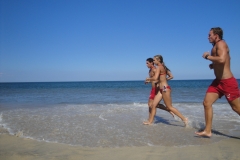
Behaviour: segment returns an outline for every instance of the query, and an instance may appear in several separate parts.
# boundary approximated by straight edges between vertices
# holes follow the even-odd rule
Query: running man
[[[230,60],[229,49],[227,43],[222,39],[223,37],[223,31],[221,28],[217,27],[215,28],[211,28],[211,29],[208,36],[209,42],[212,43],[213,47],[211,51],[211,55],[209,52],[205,52],[202,57],[212,62],[209,66],[209,68],[214,70],[214,73],[216,78],[208,88],[203,102],[205,115],[205,121],[206,125],[204,130],[201,132],[195,132],[198,136],[211,137],[212,133],[211,131],[212,127],[213,111],[212,105],[217,99],[222,97],[224,95],[232,108],[236,113],[240,115],[240,97],[237,80],[234,77],[231,71],[230,66]]]
[[[156,93],[157,95],[159,91],[158,80],[154,80],[156,81],[145,81],[145,85],[147,83],[151,83],[152,87],[150,94],[148,103],[149,109],[149,116],[148,120],[143,122],[143,124],[149,124],[150,117],[151,117],[153,103]],[[155,67],[153,62],[153,58],[149,58],[146,60],[146,64],[149,69],[149,77],[151,78],[155,76],[156,71],[156,67]],[[157,105],[156,108],[157,108],[167,111],[174,117],[174,114],[166,107],[162,104],[160,104],[160,100]],[[173,75],[171,73],[169,69],[167,71],[167,80],[169,80],[173,79]],[[161,100],[162,98],[162,94],[159,93],[160,94],[160,98]]]

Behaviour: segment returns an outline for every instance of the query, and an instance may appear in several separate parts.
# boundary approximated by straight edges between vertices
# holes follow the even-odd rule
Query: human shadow
[[[168,125],[177,126],[181,126],[179,125],[173,124],[168,121],[171,121],[158,116],[155,116],[155,123],[162,123]]]

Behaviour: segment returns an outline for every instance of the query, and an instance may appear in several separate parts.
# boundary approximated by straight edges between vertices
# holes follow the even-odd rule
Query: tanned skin
[[[214,34],[213,30],[210,30],[208,37],[209,41],[209,42],[213,44],[213,47],[211,51],[211,55],[209,52],[204,52],[202,56],[204,58],[211,61],[212,62],[209,66],[209,68],[214,70],[214,73],[217,80],[227,79],[233,77],[233,75],[230,68],[230,59],[229,50],[228,46],[226,42],[220,38],[218,34]],[[206,125],[204,130],[200,132],[195,132],[198,136],[209,137],[213,136],[211,131],[212,127],[213,111],[212,105],[219,97],[218,93],[207,92],[204,99],[203,103],[205,116],[205,121]],[[236,113],[240,115],[240,100],[239,96],[238,98],[232,101],[228,101],[228,102],[232,108]]]
[[[155,75],[156,69],[153,62],[146,61],[146,64],[149,69],[149,77],[153,77]],[[148,120],[143,122],[143,124],[144,124],[148,123],[151,115],[153,103],[154,100],[149,98],[148,102],[149,110],[149,116]],[[168,112],[174,117],[174,114],[167,108],[162,104],[159,103],[156,108],[158,108],[164,110]],[[157,88],[158,86],[158,81],[156,80],[157,81],[148,82],[150,81],[145,81],[145,84],[150,83],[151,83],[152,88]],[[172,79],[173,77],[170,71],[168,73],[168,80]]]

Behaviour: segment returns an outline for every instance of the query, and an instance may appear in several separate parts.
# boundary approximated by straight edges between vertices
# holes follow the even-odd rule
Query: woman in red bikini
[[[181,114],[177,109],[172,106],[171,91],[171,89],[167,82],[168,81],[167,76],[167,74],[166,74],[169,69],[164,65],[163,58],[161,55],[156,55],[153,60],[155,65],[157,66],[156,71],[154,76],[146,79],[146,82],[150,82],[158,80],[160,90],[158,92],[154,98],[152,105],[152,109],[151,116],[149,119],[149,120],[150,121],[143,123],[148,125],[153,123],[154,117],[156,113],[156,107],[161,100],[162,97],[163,99],[165,104],[168,109],[177,116],[184,122],[185,126],[187,126],[188,120],[188,119]]]

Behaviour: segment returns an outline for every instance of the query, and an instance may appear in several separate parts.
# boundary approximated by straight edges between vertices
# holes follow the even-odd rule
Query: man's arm
[[[154,70],[154,76],[152,77],[146,78],[146,81],[149,82],[153,81],[157,81],[160,73],[160,67],[159,67],[155,69]]]
[[[215,45],[217,45],[216,48],[216,56],[212,56],[208,53],[210,52],[206,52],[203,54],[203,58],[207,59],[215,63],[225,63],[228,52],[228,50],[225,42],[221,42],[217,44]]]
[[[211,63],[210,65],[209,63],[209,68],[212,69],[213,69],[213,63]]]

